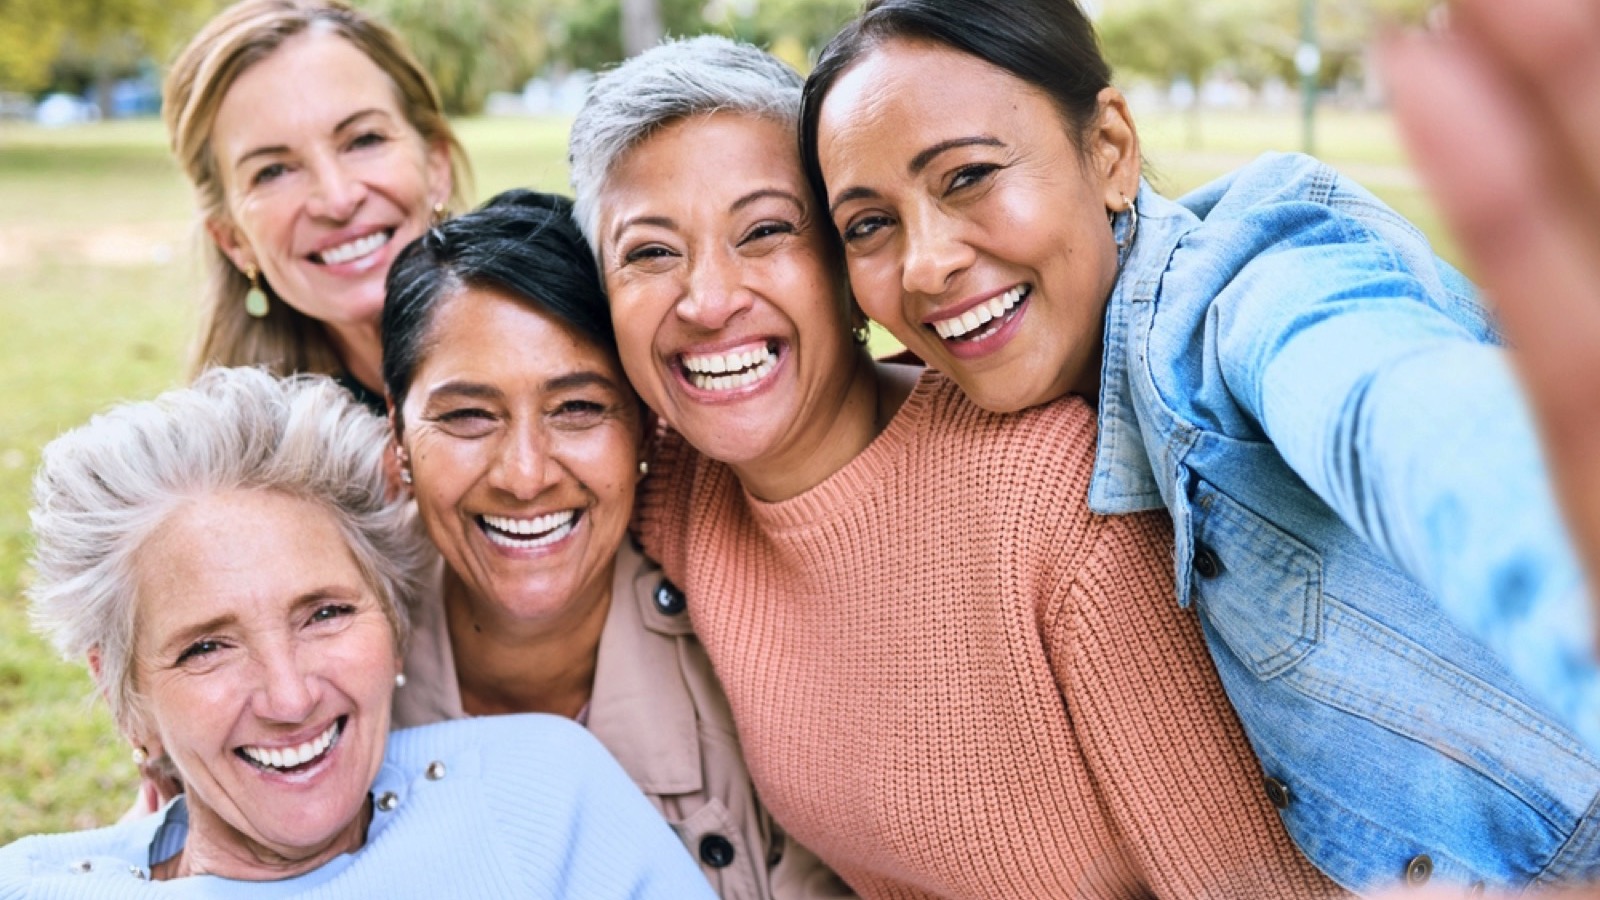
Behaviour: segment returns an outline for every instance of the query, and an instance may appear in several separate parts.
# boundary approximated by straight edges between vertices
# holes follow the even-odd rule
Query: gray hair
[[[388,426],[328,377],[306,375],[280,380],[260,369],[219,368],[207,371],[190,387],[169,392],[153,400],[120,405],[49,443],[35,479],[31,518],[35,540],[32,584],[28,589],[33,624],[69,660],[99,654],[94,678],[118,725],[126,732],[141,718],[140,692],[132,670],[137,554],[158,527],[186,503],[220,492],[265,489],[316,503],[331,512],[364,578],[379,597],[400,649],[410,634],[406,604],[415,595],[431,551],[408,502],[391,493],[383,464]]]
[[[794,130],[798,122],[803,78],[788,65],[757,47],[713,34],[677,40],[668,40],[606,72],[595,81],[572,126],[568,147],[570,177],[575,196],[575,217],[591,249],[598,255],[598,196],[614,166],[627,153],[660,128],[682,118],[722,111],[734,112],[774,120]]]

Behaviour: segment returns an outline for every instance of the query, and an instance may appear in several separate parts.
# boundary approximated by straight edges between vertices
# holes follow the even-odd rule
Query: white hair
[[[390,492],[383,463],[388,426],[327,376],[295,376],[281,381],[261,369],[221,368],[208,370],[189,387],[111,409],[48,444],[35,480],[31,518],[35,542],[32,566],[36,576],[28,590],[33,624],[70,660],[98,654],[95,679],[118,725],[128,732],[142,712],[132,667],[137,555],[147,540],[174,511],[198,498],[236,490],[266,490],[313,502],[331,512],[365,580],[379,597],[399,649],[404,647],[409,627],[407,604],[416,594],[430,550],[409,503]]]
[[[687,117],[723,111],[741,113],[776,121],[796,132],[804,79],[785,63],[757,47],[713,34],[684,39],[668,40],[606,72],[595,81],[571,129],[568,146],[570,177],[575,196],[574,215],[592,251],[598,255],[598,196],[617,161],[661,127]]]

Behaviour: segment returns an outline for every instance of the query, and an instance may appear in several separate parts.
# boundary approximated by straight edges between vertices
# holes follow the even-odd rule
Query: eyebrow
[[[544,384],[545,390],[552,391],[568,390],[587,387],[596,386],[615,391],[619,389],[618,384],[612,379],[601,372],[590,370],[583,370],[560,375],[548,380]]]
[[[969,146],[1003,147],[1003,142],[996,138],[986,135],[975,135],[941,141],[924,149],[913,156],[907,167],[908,173],[913,176],[920,175],[935,158],[948,151]],[[830,204],[829,209],[830,218],[834,215],[840,206],[852,200],[878,197],[878,193],[870,188],[857,186],[843,190]]]
[[[762,199],[778,199],[790,202],[803,209],[805,204],[797,195],[789,191],[777,188],[767,188],[754,191],[739,198],[731,205],[730,210],[736,212]]]
[[[237,623],[238,619],[234,614],[228,613],[180,629],[160,645],[160,657],[164,660],[175,659],[177,655],[205,634],[217,632]]]
[[[265,156],[274,156],[290,152],[287,145],[278,144],[254,148],[243,154],[234,161],[233,168],[237,170],[256,157]],[[387,117],[387,113],[379,108],[373,107],[359,110],[347,116],[335,125],[331,133],[336,134],[348,128],[353,124],[366,117],[373,115]]]
[[[456,397],[489,400],[499,399],[502,395],[501,391],[490,385],[475,382],[459,381],[448,381],[430,390],[427,395],[427,401],[432,402],[442,398],[451,398]]]

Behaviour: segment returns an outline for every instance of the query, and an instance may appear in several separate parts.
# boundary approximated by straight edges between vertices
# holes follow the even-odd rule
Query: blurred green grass
[[[113,821],[133,797],[134,772],[125,743],[117,736],[78,663],[63,661],[27,628],[24,599],[29,479],[44,443],[116,401],[146,398],[181,382],[185,350],[194,326],[199,278],[190,192],[168,155],[160,123],[141,120],[50,131],[0,122],[0,427],[0,845],[29,833],[84,828]],[[1183,192],[1242,163],[1264,149],[1297,149],[1300,123],[1290,115],[1217,114],[1202,120],[1203,150],[1186,150],[1187,123],[1178,116],[1137,116],[1157,186],[1170,195]],[[482,119],[456,123],[474,164],[478,199],[514,185],[566,190],[565,119]],[[1326,112],[1318,128],[1321,154],[1438,237],[1438,220],[1405,163],[1387,119],[1379,114]]]

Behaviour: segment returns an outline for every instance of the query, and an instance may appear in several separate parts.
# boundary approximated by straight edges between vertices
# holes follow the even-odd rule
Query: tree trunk
[[[621,30],[622,44],[625,56],[632,57],[659,43],[665,34],[658,0],[621,0]]]

